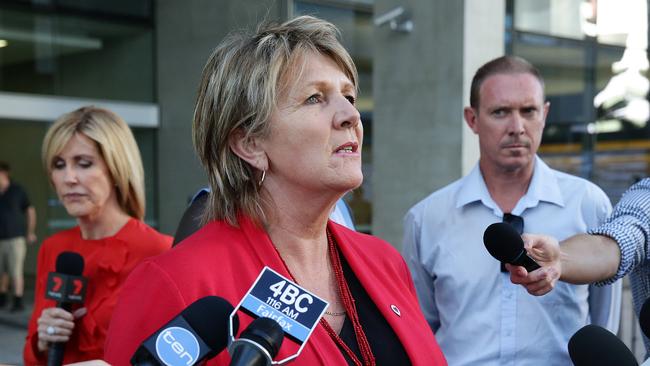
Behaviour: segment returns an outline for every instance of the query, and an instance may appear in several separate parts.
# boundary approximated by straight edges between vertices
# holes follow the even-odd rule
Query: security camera
[[[374,18],[373,22],[375,26],[379,27],[388,24],[391,30],[403,32],[411,32],[413,28],[413,22],[409,17],[405,9],[401,5],[381,15]]]

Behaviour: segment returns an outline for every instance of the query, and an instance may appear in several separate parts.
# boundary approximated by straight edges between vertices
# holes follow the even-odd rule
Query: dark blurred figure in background
[[[84,107],[60,117],[49,129],[44,139],[42,153],[44,167],[59,198],[68,213],[76,219],[78,226],[58,233],[45,240],[38,255],[35,302],[24,350],[25,365],[44,364],[50,342],[67,342],[63,364],[103,358],[104,342],[110,319],[123,283],[130,272],[142,259],[158,254],[171,247],[172,238],[157,232],[143,222],[145,206],[144,175],[141,157],[133,135],[127,124],[113,112],[95,107]],[[48,273],[54,272],[57,256],[64,251],[80,253],[84,260],[83,274],[88,280],[84,308],[75,307],[69,312],[56,306],[55,301],[44,298]]]
[[[32,244],[36,241],[35,229],[36,225],[36,212],[23,188],[10,178],[10,167],[8,163],[0,161],[0,307],[4,307],[8,299],[9,282],[10,278],[14,294],[10,311],[22,311],[24,307],[22,300],[24,289],[24,283],[23,268],[26,251],[26,243]]]

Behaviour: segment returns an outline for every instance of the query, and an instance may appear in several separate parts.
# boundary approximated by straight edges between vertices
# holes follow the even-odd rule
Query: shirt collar
[[[540,201],[548,202],[563,207],[565,204],[555,175],[552,170],[537,156],[535,156],[535,164],[533,174],[530,185],[527,192],[519,201],[512,213],[515,214],[520,214],[527,208],[537,206]],[[456,207],[459,208],[468,204],[479,201],[488,207],[496,211],[501,211],[491,197],[481,173],[478,162],[466,177],[462,179],[461,184],[456,201]]]

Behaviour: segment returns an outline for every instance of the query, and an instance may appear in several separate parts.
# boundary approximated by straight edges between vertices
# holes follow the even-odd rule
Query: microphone
[[[154,333],[141,344],[130,360],[132,366],[145,366],[163,365],[172,366],[188,366],[196,364],[205,359],[213,358],[223,350],[228,344],[229,315],[233,312],[234,308],[227,300],[216,296],[207,296],[197,300],[191,304],[178,315]],[[239,323],[238,318],[235,314],[233,321],[234,332],[238,331]]]
[[[622,366],[639,366],[634,356],[627,346],[612,333],[606,329],[595,325],[586,325],[575,333],[568,342],[568,349],[570,357],[575,366],[609,366],[613,365]]]
[[[282,344],[284,337],[284,332],[282,328],[276,321],[269,318],[261,317],[254,320],[242,333],[239,338],[233,342],[229,349],[231,356],[231,366],[267,366],[271,365],[273,359],[277,354]]]
[[[519,233],[508,223],[499,222],[489,225],[484,232],[483,241],[487,250],[493,257],[502,262],[524,267],[529,273],[541,267],[533,259],[528,256],[525,250],[523,241]]]
[[[84,268],[84,260],[82,256],[76,252],[64,251],[57,256],[55,268],[57,272],[49,272],[46,293],[46,297],[57,301],[57,307],[69,312],[73,303],[82,303],[85,295],[86,279],[81,276]],[[58,366],[62,365],[65,348],[65,342],[54,342],[49,345],[47,361],[47,366]]]

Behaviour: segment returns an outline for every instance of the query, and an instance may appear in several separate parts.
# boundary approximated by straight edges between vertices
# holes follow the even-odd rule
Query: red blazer
[[[112,319],[105,346],[105,360],[115,366],[127,365],[135,351],[144,340],[195,300],[208,295],[221,296],[234,305],[238,304],[257,277],[264,266],[268,266],[286,277],[290,276],[267,234],[247,219],[240,219],[240,229],[221,221],[212,222],[168,252],[146,261],[135,269],[127,280]],[[342,254],[369,295],[397,335],[414,365],[447,365],[430,328],[422,315],[408,268],[398,252],[387,243],[377,238],[352,231],[330,221],[328,226],[338,243]],[[347,365],[338,347],[322,326],[318,324],[299,357],[293,361],[292,365]],[[226,365],[230,362],[228,352],[223,352],[206,364],[211,365]],[[290,354],[290,341],[285,341],[276,359],[283,359]],[[240,331],[252,321],[245,315],[240,315]],[[393,304],[400,309],[399,316],[390,309]]]

